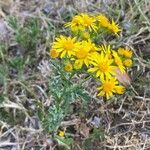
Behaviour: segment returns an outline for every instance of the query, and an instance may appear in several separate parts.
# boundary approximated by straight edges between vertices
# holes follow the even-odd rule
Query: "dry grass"
[[[123,150],[146,150],[150,149],[150,56],[150,33],[150,16],[149,12],[150,8],[150,4],[149,0],[135,0],[131,1],[115,0],[83,0],[79,1],[73,0],[48,0],[37,1],[31,0],[22,0],[8,1],[0,0],[1,11],[0,12],[0,41],[1,45],[0,54],[0,102],[3,101],[0,105],[0,150],[23,150],[38,149],[42,150],[46,149],[63,149],[51,140],[52,135],[48,133],[45,134],[37,116],[37,103],[42,104],[43,109],[49,107],[53,100],[49,92],[48,78],[53,74],[51,67],[48,62],[50,58],[49,58],[47,49],[55,37],[56,34],[65,32],[62,26],[70,16],[77,12],[87,12],[96,13],[101,12],[106,14],[110,17],[116,18],[124,30],[121,36],[118,40],[118,45],[123,44],[130,47],[134,53],[134,66],[129,72],[132,81],[132,85],[123,96],[116,98],[111,101],[103,102],[101,99],[97,101],[93,100],[90,105],[88,115],[84,114],[89,120],[95,116],[99,117],[101,119],[100,126],[103,127],[105,135],[103,140],[93,140],[87,141],[84,138],[78,137],[72,133],[72,137],[76,139],[71,149],[79,150],[83,149],[98,150],[102,149]],[[16,16],[19,20],[20,26],[24,27],[27,19],[31,17],[39,20],[39,24],[42,37],[36,41],[36,47],[33,53],[30,55],[30,51],[19,46],[14,35],[15,31],[8,23],[8,16]],[[9,63],[15,57],[26,58],[21,72]],[[71,126],[70,121],[76,125],[80,122],[82,117],[77,113],[75,113],[74,117],[66,122],[62,122],[62,126]],[[86,84],[89,91],[93,96],[94,94],[93,89],[89,89],[89,87],[94,84],[91,80]]]

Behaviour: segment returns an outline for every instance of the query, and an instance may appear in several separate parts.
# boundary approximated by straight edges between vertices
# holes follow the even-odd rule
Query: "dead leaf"
[[[81,125],[80,123],[79,130],[80,133],[83,137],[88,138],[89,137],[89,133],[90,129],[91,128],[87,127],[87,125],[82,123]]]
[[[10,7],[10,6],[13,2],[13,0],[0,0],[0,7],[5,8],[6,7]]]
[[[8,14],[9,14],[12,8],[13,0],[0,0],[0,17],[5,18],[7,13]]]
[[[121,83],[125,86],[127,86],[131,84],[131,80],[129,76],[126,72],[124,73],[121,72],[120,69],[116,69],[116,77],[120,83]]]
[[[72,119],[74,120],[65,121],[64,120],[61,124],[61,126],[65,127],[68,126],[76,125],[80,123],[82,121],[79,119]]]

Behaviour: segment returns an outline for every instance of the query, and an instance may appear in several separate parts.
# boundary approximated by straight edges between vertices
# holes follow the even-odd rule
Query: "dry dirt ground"
[[[123,31],[119,40],[119,44],[130,47],[134,54],[134,65],[128,72],[131,79],[131,87],[128,88],[126,94],[120,97],[107,102],[100,100],[100,102],[91,101],[87,112],[82,112],[80,108],[75,108],[80,110],[80,114],[77,111],[62,122],[62,126],[66,125],[71,135],[74,140],[70,149],[75,150],[135,150],[150,150],[150,33],[150,0],[13,0],[0,0],[0,150],[24,150],[67,149],[58,145],[58,142],[52,140],[52,134],[48,132],[44,132],[36,112],[37,99],[42,105],[43,109],[50,107],[52,98],[49,92],[48,78],[52,73],[49,63],[48,51],[51,44],[57,34],[66,32],[62,25],[74,14],[80,12],[103,13],[111,18],[115,18],[123,29]],[[32,42],[32,36],[28,39],[25,28],[27,20],[31,18],[38,19],[39,32],[33,35],[34,38]],[[96,132],[98,133],[98,138],[90,138],[94,129],[89,126],[88,122],[97,123],[99,127]],[[94,83],[91,81],[86,83],[87,89],[92,95],[94,89],[88,88]],[[19,25],[16,25],[17,20],[13,19],[17,17]],[[79,121],[81,126],[77,128]],[[71,125],[73,124],[76,128]]]

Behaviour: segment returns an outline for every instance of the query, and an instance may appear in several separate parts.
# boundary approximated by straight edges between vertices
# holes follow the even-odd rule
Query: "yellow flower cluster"
[[[125,73],[127,69],[132,66],[132,52],[129,48],[124,48],[112,49],[109,44],[103,44],[99,45],[94,42],[93,32],[97,31],[101,27],[106,28],[116,34],[121,31],[120,27],[112,20],[111,23],[108,18],[103,15],[99,15],[95,17],[91,16],[87,14],[81,14],[74,17],[71,22],[69,22],[64,26],[70,27],[74,31],[78,31],[81,33],[73,37],[69,36],[69,37],[61,35],[55,39],[53,43],[51,48],[50,53],[51,58],[59,58],[65,61],[64,68],[66,72],[70,72],[75,71],[79,69],[84,70],[98,78],[101,84],[98,88],[99,91],[98,96],[104,96],[108,99],[112,97],[114,93],[119,94],[123,94],[125,90],[125,87],[121,85],[117,79],[116,73],[118,69],[120,72]]]
[[[99,30],[104,29],[104,28],[110,32],[115,34],[118,35],[118,34],[121,30],[119,26],[114,20],[110,21],[105,15],[101,14],[94,16],[82,13],[78,15],[77,15],[73,18],[71,22],[66,23],[65,27],[70,27],[72,31],[76,32],[77,31],[92,31],[92,30],[96,32]]]
[[[96,31],[97,27],[95,23],[96,23],[96,18],[93,17],[88,15],[89,14],[85,14],[83,13],[79,15],[76,15],[72,20],[72,21],[67,23],[66,26],[67,27],[71,27],[72,31],[77,31],[79,30],[84,31],[85,29],[89,29],[90,31],[92,30]]]

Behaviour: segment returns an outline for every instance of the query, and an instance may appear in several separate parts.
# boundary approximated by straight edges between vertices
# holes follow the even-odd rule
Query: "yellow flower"
[[[118,51],[119,56],[120,55],[124,55],[124,48],[119,48]]]
[[[113,19],[112,21],[108,27],[109,30],[113,33],[117,35],[118,35],[118,34],[121,30],[118,24],[115,23]]]
[[[66,26],[67,27],[71,27],[72,31],[77,31],[79,30],[84,31],[85,29],[89,29],[91,32],[92,30],[96,31],[97,27],[95,23],[96,22],[95,18],[92,18],[94,17],[87,15],[89,14],[81,13],[80,15],[76,15],[72,20],[71,22],[66,23],[65,27]]]
[[[60,57],[62,58],[66,56],[70,56],[69,57],[75,54],[75,51],[74,51],[76,47],[76,46],[79,44],[75,42],[76,40],[75,36],[74,38],[62,36],[61,34],[60,38],[56,38],[56,42],[54,42],[52,48],[57,50],[58,53],[60,53]]]
[[[64,66],[65,71],[70,72],[73,70],[73,67],[71,63],[69,62],[65,64],[65,68]]]
[[[127,49],[124,49],[123,55],[128,58],[131,58],[132,56],[132,51],[130,49],[126,48]]]
[[[63,131],[59,131],[58,135],[61,137],[64,137],[65,136],[65,132]]]
[[[96,89],[100,90],[100,93],[99,91],[98,96],[106,96],[107,100],[108,99],[112,97],[114,93],[120,94],[124,94],[123,93],[125,89],[124,87],[119,85],[117,80],[114,78],[109,79],[107,78],[106,80],[102,80],[102,85]]]
[[[97,20],[100,24],[102,27],[106,27],[107,28],[110,24],[109,19],[104,15],[101,14],[97,16]]]
[[[97,27],[95,23],[96,21],[96,19],[91,16],[90,16],[87,14],[82,13],[81,15],[82,19],[82,24],[83,26],[91,31],[93,30],[96,31]]]
[[[75,60],[75,64],[78,66],[82,67],[84,63],[86,66],[89,66],[90,57],[91,55],[91,51],[90,53],[91,47],[90,48],[91,44],[90,44],[86,41],[84,41],[80,42],[80,45],[76,48],[75,57],[76,57]]]
[[[133,54],[131,50],[127,48],[119,48],[118,50],[118,54],[126,57],[127,58],[131,58]]]
[[[96,53],[92,56],[91,57],[91,62],[90,62],[93,67],[89,69],[88,68],[88,72],[94,73],[95,71],[96,73],[96,77],[100,77],[103,81],[104,79],[105,78],[111,78],[112,75],[115,75],[115,71],[116,67],[112,65],[113,61],[113,60],[108,57],[110,56],[106,54],[105,56],[103,52],[101,52],[101,54]]]
[[[125,68],[120,57],[119,57],[117,52],[113,51],[112,51],[115,63],[123,74],[125,72]]]
[[[55,49],[51,49],[49,53],[50,57],[53,58],[58,58],[59,54],[59,52]]]
[[[115,89],[117,94],[123,94],[125,90],[125,87],[123,86],[116,86]]]
[[[73,17],[72,21],[65,24],[65,27],[70,27],[72,31],[79,31],[79,30],[83,31],[84,29],[83,25],[82,27],[83,22],[82,17],[79,15],[77,15]]]
[[[74,65],[74,69],[78,70],[82,68],[82,64],[78,61],[75,61]]]
[[[132,65],[132,60],[130,59],[125,59],[127,60],[123,60],[125,61],[123,62],[126,67],[131,67]]]

